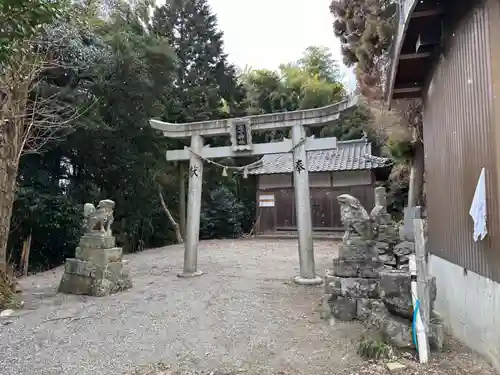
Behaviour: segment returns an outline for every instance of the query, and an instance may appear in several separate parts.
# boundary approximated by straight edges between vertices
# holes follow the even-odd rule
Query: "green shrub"
[[[360,340],[358,348],[358,354],[362,357],[366,359],[371,359],[375,360],[388,359],[393,358],[394,354],[393,348],[384,341],[381,334],[379,333],[364,337]]]
[[[243,229],[242,224],[245,213],[245,208],[236,196],[225,186],[219,186],[210,192],[205,200],[200,219],[200,239],[207,239],[236,238],[243,234]]]
[[[17,194],[13,212],[13,225],[11,225],[11,233],[9,238],[11,255],[11,260],[17,264],[21,256],[22,242],[31,234],[32,238],[29,261],[31,271],[40,271],[52,268],[63,263],[66,257],[72,257],[81,234],[82,212],[82,205],[73,202],[64,195],[60,194],[53,194],[30,188],[20,188]]]

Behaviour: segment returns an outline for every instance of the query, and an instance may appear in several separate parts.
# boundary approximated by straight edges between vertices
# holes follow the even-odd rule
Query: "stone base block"
[[[413,304],[412,300],[410,274],[409,271],[399,270],[385,270],[380,273],[380,295],[382,300],[390,313],[408,319],[413,319]],[[429,279],[429,294],[431,302],[431,312],[436,298],[436,280],[434,277]]]
[[[342,291],[343,295],[349,297],[357,299],[364,298],[370,299],[374,299],[379,297],[379,289],[378,287],[379,283],[378,279],[354,278],[341,278]]]
[[[367,298],[372,299],[379,298],[379,283],[378,279],[356,278],[346,278],[330,275],[325,278],[328,283],[325,287],[325,294],[330,294],[334,297],[345,296],[343,297],[360,298]]]
[[[362,298],[357,300],[357,319],[361,321],[365,321],[365,322],[369,320],[373,311],[377,311],[378,308],[379,310],[381,305],[383,309],[383,304],[377,299]]]
[[[115,237],[99,231],[94,231],[96,232],[88,233],[84,234],[80,239],[79,246],[80,248],[103,249],[107,249],[116,247],[116,242]]]
[[[295,276],[293,279],[293,282],[298,285],[311,286],[315,286],[320,285],[323,283],[323,279],[321,277],[317,276],[313,278],[304,278],[299,276]]]
[[[380,273],[380,290],[381,298],[390,313],[408,319],[412,319],[413,309],[410,280],[410,276],[409,272],[400,270],[385,270]]]
[[[378,329],[382,334],[387,343],[399,349],[408,349],[414,347],[413,343],[411,323],[406,320],[405,319],[390,315],[387,311],[382,310],[380,311],[373,311],[368,321],[372,325]]]
[[[122,248],[118,247],[102,249],[101,248],[77,247],[75,253],[75,258],[81,260],[89,262],[103,267],[109,263],[117,262],[121,262],[123,258],[123,253]]]
[[[345,240],[342,244],[339,245],[339,259],[365,260],[370,260],[375,259],[378,255],[378,250],[375,246],[375,244],[373,241],[364,239],[359,237],[351,237]]]
[[[357,300],[347,297],[338,297],[336,298],[332,298],[329,302],[333,317],[341,321],[351,321],[356,319],[357,315]]]
[[[373,311],[380,302],[379,300],[367,298],[354,298],[345,296],[335,297],[329,296],[328,303],[330,307],[331,314],[337,319],[341,321],[351,321],[356,319],[362,321],[369,321],[370,318]]]
[[[413,340],[412,328],[410,324],[405,320],[396,318],[392,316],[384,321],[384,324],[382,328],[383,334],[387,342],[393,346],[400,349],[406,349],[414,347]]]
[[[59,292],[63,293],[96,296],[105,296],[132,288],[132,283],[128,273],[123,267],[123,262],[116,262],[110,263],[104,266],[100,266],[89,262],[76,259],[67,259],[65,265],[65,270],[59,286]]]
[[[337,259],[333,261],[333,268],[331,272],[334,276],[345,277],[377,278],[379,278],[379,273],[383,268],[384,264],[379,260],[357,260],[341,259]]]
[[[177,277],[182,278],[192,278],[201,276],[205,273],[203,271],[199,270],[198,270],[194,272],[182,272],[177,274]]]
[[[67,294],[86,295],[93,295],[93,289],[94,279],[91,277],[73,274],[70,274],[65,272],[62,277],[59,285],[58,292]]]
[[[392,315],[386,309],[373,309],[367,322],[379,329],[383,335],[386,342],[395,347],[401,349],[405,349],[414,348],[411,322],[406,319]],[[430,323],[428,335],[429,345],[432,350],[441,350],[444,342],[444,328],[442,323]]]

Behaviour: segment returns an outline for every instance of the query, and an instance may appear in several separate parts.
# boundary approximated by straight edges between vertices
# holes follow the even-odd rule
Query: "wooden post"
[[[427,265],[426,247],[425,241],[424,226],[420,207],[414,207],[414,227],[415,249],[415,253],[417,276],[417,288],[418,298],[420,302],[419,310],[425,333],[425,338],[424,342],[418,342],[419,348],[419,356],[422,352],[424,358],[421,358],[421,363],[426,363],[429,350],[429,344],[428,340],[430,316],[430,309],[429,280]]]
[[[186,234],[183,272],[177,275],[180,277],[193,277],[202,275],[204,272],[197,270],[197,250],[199,239],[200,218],[202,198],[203,166],[203,160],[198,156],[203,146],[203,138],[199,135],[192,135],[191,140],[191,150],[193,151],[190,156],[189,177],[189,186],[187,211]]]
[[[28,276],[29,260],[31,244],[32,236],[31,231],[29,235],[23,242],[22,252],[21,259],[23,276],[25,277]]]
[[[311,210],[307,158],[305,143],[306,139],[304,126],[299,125],[292,126],[293,158],[293,176],[298,234],[299,246],[299,257],[300,275],[294,278],[295,283],[303,285],[318,285],[322,283],[322,278],[318,277],[315,272],[314,250],[313,247]]]
[[[179,207],[180,219],[179,221],[181,234],[185,242],[186,240],[186,190],[185,185],[186,167],[184,162],[180,160],[179,165]]]

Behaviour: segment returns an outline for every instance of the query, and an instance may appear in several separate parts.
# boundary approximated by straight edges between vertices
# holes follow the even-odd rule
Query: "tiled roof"
[[[364,139],[344,141],[338,141],[336,149],[316,151],[308,151],[307,156],[308,168],[309,172],[336,171],[363,170],[380,168],[391,164],[391,159],[379,157],[371,155],[371,144]],[[264,174],[289,173],[293,172],[293,158],[292,153],[281,154],[265,155],[256,167],[249,170],[249,174],[261,175]]]

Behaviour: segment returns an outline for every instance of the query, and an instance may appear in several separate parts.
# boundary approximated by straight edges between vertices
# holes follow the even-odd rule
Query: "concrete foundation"
[[[431,274],[436,276],[437,288],[437,297],[435,303],[435,310],[441,317],[452,335],[469,347],[487,358],[496,369],[500,372],[500,284],[474,273],[434,255],[429,255],[429,269]]]

